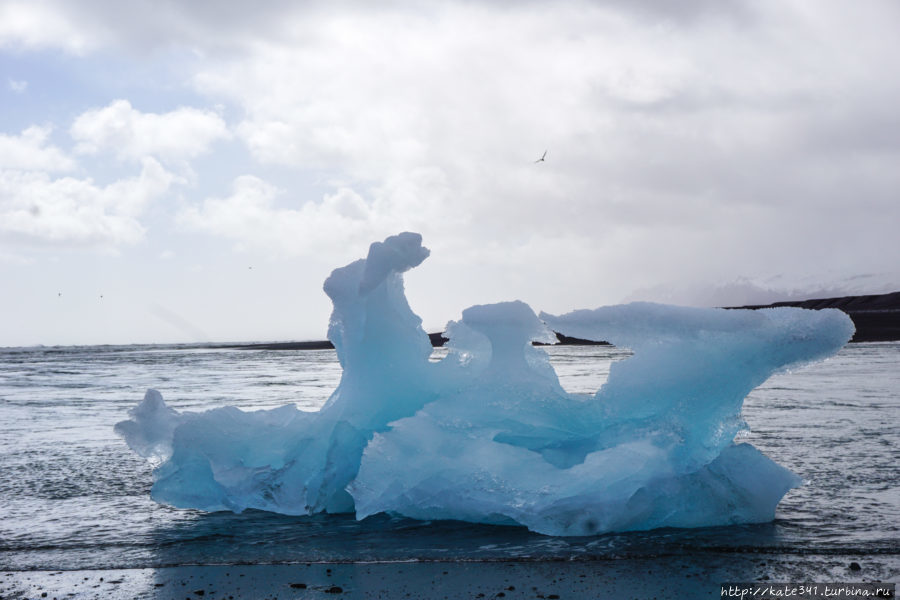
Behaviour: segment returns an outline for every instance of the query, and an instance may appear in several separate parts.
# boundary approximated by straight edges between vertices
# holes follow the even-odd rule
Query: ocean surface
[[[380,515],[358,522],[350,515],[285,516],[257,511],[236,514],[174,509],[156,504],[149,497],[151,466],[131,452],[112,430],[150,387],[160,390],[170,407],[197,411],[231,404],[252,410],[292,403],[312,411],[324,403],[338,383],[341,371],[333,351],[269,351],[169,345],[64,347],[0,349],[0,570],[114,569],[196,565],[443,560],[447,561],[638,559],[695,552],[897,557],[900,547],[900,343],[862,343],[848,346],[832,359],[773,377],[745,400],[744,416],[751,430],[740,437],[804,478],[805,484],[784,497],[773,523],[685,530],[669,529],[581,538],[554,538],[531,533],[524,528],[421,521]],[[627,351],[605,346],[546,348],[565,388],[571,392],[593,392],[604,382],[611,364],[630,355]]]

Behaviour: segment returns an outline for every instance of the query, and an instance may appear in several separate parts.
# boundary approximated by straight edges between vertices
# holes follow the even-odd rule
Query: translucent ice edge
[[[367,257],[335,270],[323,285],[334,306],[328,330],[344,371],[339,386],[319,412],[302,412],[292,405],[266,411],[246,412],[231,406],[198,413],[174,411],[154,389],[115,428],[133,450],[156,464],[151,495],[157,502],[212,511],[254,508],[288,514],[355,511],[358,519],[383,511],[421,519],[453,519],[496,524],[517,524],[550,535],[587,535],[613,531],[771,521],[778,501],[801,480],[747,443],[734,444],[735,435],[746,427],[740,416],[744,396],[778,370],[835,354],[853,335],[852,321],[841,311],[780,308],[753,311],[689,308],[639,303],[537,317],[529,306],[519,301],[467,308],[459,321],[448,323],[449,353],[441,362],[429,362],[432,345],[404,296],[402,273],[420,264],[429,254],[417,233],[403,233],[372,244]],[[530,342],[555,340],[551,329],[573,337],[606,341],[633,349],[634,356],[612,365],[607,382],[592,397],[564,392],[545,352]]]

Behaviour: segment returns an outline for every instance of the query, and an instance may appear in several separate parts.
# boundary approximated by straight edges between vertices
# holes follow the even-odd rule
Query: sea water
[[[274,408],[293,401],[302,410],[318,410],[339,382],[341,370],[334,351],[283,351],[228,349],[205,346],[107,346],[0,349],[0,570],[151,567],[167,565],[339,561],[638,558],[701,550],[742,553],[763,551],[777,554],[900,555],[900,430],[900,343],[851,344],[827,361],[772,377],[745,400],[742,413],[751,430],[740,437],[803,478],[805,484],[784,496],[772,523],[693,529],[665,529],[574,538],[541,536],[521,527],[478,525],[449,521],[421,521],[379,514],[358,522],[352,515],[287,516],[250,510],[240,514],[173,509],[150,500],[151,466],[128,449],[111,428],[150,386],[159,389],[175,410],[200,411],[231,404],[249,410]],[[545,348],[565,390],[574,393],[592,393],[602,384],[612,363],[630,356],[629,351],[609,346],[554,346]]]

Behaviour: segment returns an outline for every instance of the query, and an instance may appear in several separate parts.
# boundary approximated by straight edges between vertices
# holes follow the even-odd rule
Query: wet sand
[[[896,582],[900,575],[900,555],[778,555],[748,552],[739,554],[705,553],[692,555],[586,561],[496,562],[327,563],[284,565],[179,566],[158,568],[101,570],[0,572],[0,598],[113,599],[316,599],[339,598],[398,599],[527,599],[674,598],[688,600],[721,597],[721,584],[729,582],[813,582],[821,583]]]

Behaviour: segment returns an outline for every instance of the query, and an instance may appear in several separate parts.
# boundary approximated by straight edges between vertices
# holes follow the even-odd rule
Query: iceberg
[[[334,307],[328,330],[344,373],[337,388],[319,412],[304,412],[292,405],[251,413],[230,406],[199,413],[173,411],[154,389],[115,428],[131,448],[154,464],[152,499],[176,507],[239,512],[251,508],[296,515],[323,512],[355,512],[357,519],[384,512],[420,519],[453,519],[492,524],[521,525],[547,535],[591,535],[614,531],[763,522],[773,519],[778,501],[801,480],[747,443],[735,443],[735,436],[747,427],[741,417],[742,399],[775,372],[835,354],[853,335],[853,323],[842,311],[778,308],[753,311],[691,308],[640,303],[576,311],[558,316],[535,312],[521,300],[470,307],[446,327],[449,352],[441,361],[430,362],[431,343],[404,295],[403,274],[430,256],[419,234],[406,232],[372,244],[366,258],[334,270],[323,286]],[[607,382],[593,395],[566,393],[544,351],[531,342],[556,342],[555,332],[632,348],[634,355],[612,365]]]

